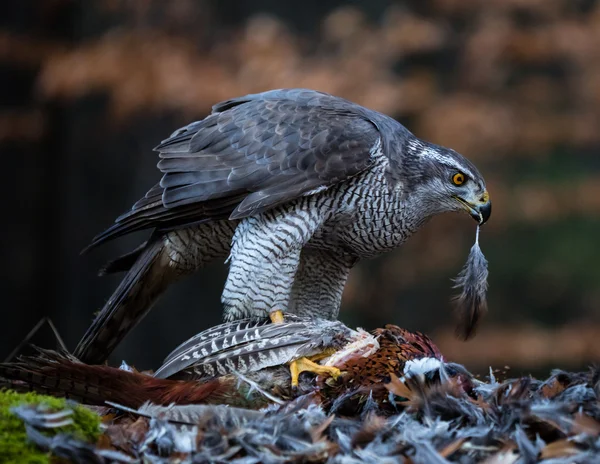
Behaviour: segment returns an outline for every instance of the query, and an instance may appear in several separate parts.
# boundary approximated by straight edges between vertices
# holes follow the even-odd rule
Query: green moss
[[[79,438],[91,442],[95,442],[100,434],[100,420],[99,416],[83,406],[79,405],[72,407],[63,399],[32,393],[19,393],[9,390],[0,390],[0,463],[24,463],[40,464],[50,462],[50,454],[42,452],[34,445],[28,442],[24,425],[22,421],[9,410],[13,407],[24,404],[43,404],[48,406],[52,412],[73,408],[73,413],[71,417],[73,424],[57,429],[48,430],[48,434],[63,433],[70,433]]]

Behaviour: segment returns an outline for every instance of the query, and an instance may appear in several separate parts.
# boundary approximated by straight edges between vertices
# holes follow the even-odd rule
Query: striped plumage
[[[197,378],[210,378],[235,372],[244,374],[275,366],[281,366],[288,362],[307,356],[312,356],[327,350],[338,350],[358,333],[350,329],[341,322],[310,318],[299,318],[289,314],[284,323],[272,324],[269,319],[248,319],[237,322],[229,322],[200,333],[183,343],[170,354],[154,375],[158,378],[166,378],[184,371],[192,371]]]
[[[0,388],[7,387],[22,391],[34,390],[42,393],[75,399],[86,404],[102,405],[109,401],[136,408],[147,402],[161,405],[210,403],[259,408],[270,400],[261,391],[286,400],[309,393],[324,406],[340,411],[362,407],[369,396],[383,408],[390,408],[388,385],[395,377],[410,384],[412,379],[439,382],[451,377],[462,381],[467,388],[472,376],[461,366],[446,362],[435,344],[425,335],[389,325],[369,333],[360,329],[352,330],[340,322],[288,315],[283,323],[273,324],[266,318],[228,322],[204,331],[184,342],[171,353],[154,375],[137,371],[129,366],[125,369],[101,365],[86,365],[69,354],[39,349],[35,356],[21,356],[17,362],[0,363]],[[292,389],[287,364],[302,357],[315,355],[325,350],[328,356],[320,356],[320,365],[334,365],[343,371],[336,381],[327,376],[303,376],[298,389]]]
[[[32,391],[48,395],[66,398],[92,405],[105,405],[107,401],[138,408],[148,400],[156,404],[190,404],[207,402],[208,397],[216,403],[225,399],[220,395],[223,385],[217,378],[206,382],[184,382],[155,378],[150,375],[133,370],[125,370],[104,365],[85,365],[67,353],[39,349],[38,354],[33,356],[21,356],[17,362],[0,363],[0,386],[23,392]]]
[[[163,179],[106,231],[95,238],[91,247],[135,230],[150,229],[154,231],[148,242],[136,251],[107,265],[106,271],[129,271],[74,352],[83,361],[95,363],[105,360],[125,334],[135,326],[148,311],[155,300],[170,283],[216,259],[228,258],[230,269],[222,297],[225,321],[264,315],[274,311],[336,319],[344,286],[352,266],[361,258],[370,258],[398,247],[428,219],[442,212],[466,210],[481,223],[489,216],[489,203],[482,176],[468,160],[451,150],[419,140],[395,120],[340,98],[311,90],[289,89],[250,95],[214,105],[212,114],[177,131],[157,147]],[[457,172],[464,176],[464,185],[454,185],[451,180]]]
[[[16,362],[0,363],[0,388],[7,387],[20,391],[35,391],[51,395],[70,398],[88,404],[102,405],[109,401],[136,408],[149,401],[155,404],[195,404],[199,403],[232,404],[258,408],[264,404],[264,398],[247,385],[240,383],[237,376],[241,374],[257,382],[269,391],[291,395],[289,370],[285,364],[305,356],[311,356],[325,351],[335,351],[364,336],[365,332],[352,330],[340,322],[289,315],[283,323],[273,324],[266,318],[228,322],[208,329],[187,340],[169,354],[162,365],[153,375],[130,368],[124,369],[101,365],[86,365],[70,354],[37,348],[38,353],[33,356],[21,356]],[[296,394],[314,388],[314,382],[304,382]],[[355,355],[361,355],[360,350],[354,349]]]

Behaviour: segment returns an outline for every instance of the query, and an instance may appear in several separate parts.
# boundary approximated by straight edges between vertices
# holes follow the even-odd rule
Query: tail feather
[[[74,356],[86,364],[100,364],[105,361],[119,343],[143,318],[149,311],[156,300],[163,292],[169,284],[178,278],[178,271],[172,267],[164,243],[158,240],[150,243],[142,250],[119,286],[103,308],[74,351]]]
[[[98,270],[98,275],[101,276],[127,271],[131,269],[144,251],[147,246],[148,242],[145,242],[132,251],[108,262]]]
[[[5,386],[18,391],[35,391],[39,393],[68,398],[87,404],[102,405],[109,401],[133,408],[138,408],[148,401],[154,404],[167,405],[172,403],[181,404],[196,404],[215,400],[234,385],[223,384],[218,378],[206,381],[157,379],[149,375],[102,365],[86,365],[65,354],[46,350],[40,350],[40,355],[21,357],[18,362],[0,364],[0,386]]]

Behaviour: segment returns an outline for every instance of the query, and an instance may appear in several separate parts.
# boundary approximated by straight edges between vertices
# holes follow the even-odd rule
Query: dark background
[[[106,261],[135,247],[145,235],[122,238],[82,257],[78,252],[159,179],[153,147],[178,127],[205,116],[216,101],[280,87],[306,87],[334,93],[396,117],[418,136],[456,149],[475,162],[486,178],[494,205],[492,220],[482,229],[482,248],[490,262],[489,313],[477,338],[468,344],[454,340],[450,306],[451,280],[462,267],[474,238],[475,226],[466,214],[438,217],[399,250],[356,267],[345,292],[341,317],[347,324],[371,329],[389,322],[430,333],[447,356],[476,370],[509,365],[516,371],[534,371],[551,367],[578,368],[600,359],[600,3],[592,0],[417,0],[404,2],[278,1],[109,0],[101,1],[4,1],[0,6],[0,161],[2,165],[2,328],[0,359],[12,349],[43,316],[50,316],[71,349],[119,282],[119,276],[98,278],[95,271]],[[217,264],[172,287],[142,324],[121,345],[111,360],[125,359],[141,368],[155,367],[170,350],[187,337],[221,320],[220,295],[226,274],[225,265]],[[34,338],[39,345],[54,346],[47,330]]]

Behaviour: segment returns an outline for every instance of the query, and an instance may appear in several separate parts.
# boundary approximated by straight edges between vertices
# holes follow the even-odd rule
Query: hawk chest
[[[345,250],[361,258],[369,258],[397,248],[417,230],[424,221],[420,216],[421,208],[410,198],[403,197],[401,191],[388,188],[384,173],[384,168],[380,167],[354,179],[335,193],[335,215],[315,238],[324,247]]]

